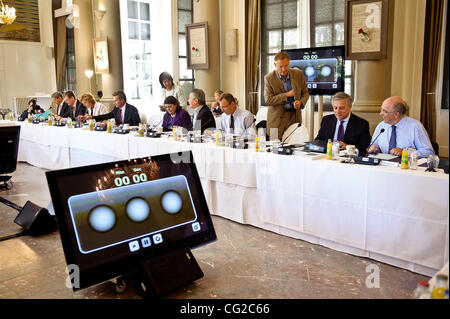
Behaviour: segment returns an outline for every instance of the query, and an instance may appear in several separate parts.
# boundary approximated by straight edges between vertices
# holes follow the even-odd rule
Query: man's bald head
[[[383,122],[393,125],[399,122],[407,112],[407,105],[405,101],[401,97],[397,96],[393,96],[388,98],[382,103],[380,115],[383,117]]]

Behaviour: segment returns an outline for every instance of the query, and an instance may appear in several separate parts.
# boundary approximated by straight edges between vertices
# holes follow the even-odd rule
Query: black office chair
[[[20,135],[20,126],[0,126],[0,184],[0,189],[11,189],[12,185],[11,176],[5,175],[15,171],[17,164],[17,158]]]
[[[260,128],[264,129],[266,132],[266,138],[267,142],[269,140],[269,136],[267,130],[267,122],[266,120],[262,120],[258,122],[255,127],[256,127],[256,131],[258,131],[259,127]]]

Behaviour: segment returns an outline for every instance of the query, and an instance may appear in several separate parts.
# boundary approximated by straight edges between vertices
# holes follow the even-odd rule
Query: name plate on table
[[[147,130],[147,137],[154,138],[159,138],[161,137],[161,133],[160,133],[156,131],[149,130],[148,132]]]
[[[313,140],[315,141],[306,142],[305,144],[304,151],[309,152],[326,153],[327,147],[327,141],[325,140]]]
[[[370,165],[374,166],[379,165],[381,161],[380,159],[368,157],[355,156],[353,157],[355,164]]]
[[[233,141],[233,148],[240,149],[248,149],[248,140],[237,139]]]
[[[97,125],[94,130],[97,131],[106,131],[107,129],[106,125]]]
[[[120,134],[128,134],[130,131],[130,129],[126,129],[118,128],[119,129],[115,129],[114,128],[113,133]]]

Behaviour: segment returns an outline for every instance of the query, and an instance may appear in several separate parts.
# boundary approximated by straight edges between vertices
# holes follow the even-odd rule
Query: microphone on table
[[[280,147],[283,147],[283,145],[292,134],[302,125],[299,123],[297,123],[297,127],[285,138],[283,140],[280,145]]]
[[[377,136],[367,148],[366,151],[367,155],[368,154],[370,153],[368,151],[371,146],[372,146],[382,133],[384,133],[385,129],[383,127],[380,131],[380,132]]]
[[[155,125],[153,125],[153,129],[154,129],[164,120],[162,119]]]

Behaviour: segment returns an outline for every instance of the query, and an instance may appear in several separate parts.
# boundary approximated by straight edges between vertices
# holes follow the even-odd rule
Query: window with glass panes
[[[273,62],[274,55],[282,50],[288,49],[301,48],[301,38],[300,33],[303,26],[300,21],[300,0],[262,0],[261,5],[261,18],[262,22],[261,37],[261,83],[264,83],[264,76],[274,69]],[[310,38],[310,47],[344,45],[344,24],[345,0],[310,0]],[[346,61],[345,66],[345,92],[353,96],[352,73],[352,61]],[[331,97],[324,97],[324,106],[326,111],[331,109]],[[261,95],[261,102],[264,106],[264,97]]]
[[[345,5],[345,0],[310,0],[311,42],[311,47],[333,46],[338,45],[344,45],[344,27]],[[345,92],[353,97],[353,83],[352,60],[345,60]],[[331,96],[324,96],[324,110],[331,110]]]
[[[131,99],[151,99],[153,94],[152,81],[151,54],[150,19],[150,0],[127,0],[127,34],[126,43],[122,43],[124,55],[123,59],[127,62],[124,65],[124,83],[127,96]]]
[[[193,0],[178,0],[178,4],[177,8],[178,12],[178,36],[179,46],[178,44],[179,52],[178,51],[179,82],[180,86],[184,89],[185,96],[188,97],[189,93],[194,87],[195,80],[194,75],[194,70],[187,69],[187,58],[186,41],[186,37],[185,24],[192,24],[193,18]]]
[[[275,54],[286,49],[300,48],[299,11],[299,0],[262,0],[262,7],[261,18],[262,22],[261,37],[261,83],[264,83],[264,76],[274,69],[273,63]],[[262,105],[264,105],[263,97],[262,95],[261,100]]]
[[[74,33],[74,28],[67,28],[66,33],[66,87],[65,91],[70,90],[76,92],[77,90],[76,63],[75,60],[75,56]]]

